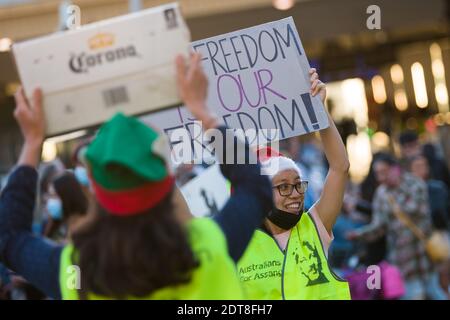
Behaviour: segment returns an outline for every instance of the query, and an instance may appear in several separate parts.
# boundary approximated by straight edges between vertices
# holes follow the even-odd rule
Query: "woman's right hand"
[[[34,167],[36,168],[39,163],[42,144],[45,137],[45,117],[42,104],[42,93],[40,89],[35,89],[33,93],[32,101],[28,102],[26,97],[22,88],[20,87],[15,95],[16,107],[14,112],[14,116],[18,123],[24,138],[24,143],[21,154],[18,161],[18,165],[24,165]]]
[[[42,103],[42,93],[40,89],[35,89],[33,92],[33,97],[31,103],[28,102],[22,87],[19,87],[15,95],[16,109],[15,107],[14,116],[18,123],[25,141],[25,143],[41,146],[44,139],[45,135],[45,118]]]
[[[207,92],[208,86],[208,80],[202,69],[201,62],[201,57],[199,53],[195,53],[190,56],[189,66],[187,66],[185,59],[182,55],[178,55],[176,59],[177,77],[178,90],[181,98],[187,107],[188,109],[197,120],[202,122],[204,128],[207,129],[212,128],[217,126],[217,119],[209,110],[206,105]]]

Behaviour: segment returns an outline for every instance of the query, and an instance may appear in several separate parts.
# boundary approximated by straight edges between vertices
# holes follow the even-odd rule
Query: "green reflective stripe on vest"
[[[194,218],[187,225],[191,245],[194,253],[199,260],[200,265],[192,274],[192,278],[190,283],[174,287],[169,287],[158,290],[146,298],[136,298],[139,299],[184,299],[189,300],[212,299],[243,299],[243,294],[241,286],[236,273],[236,267],[229,255],[225,237],[220,228],[213,220],[206,218]],[[72,263],[71,256],[74,248],[70,245],[65,247],[61,255],[60,274],[60,283],[62,299],[78,299],[78,294],[76,289],[71,289],[67,284],[71,285],[71,273],[66,270]],[[108,298],[89,293],[89,299],[108,299]],[[135,299],[133,296],[129,299]]]
[[[228,197],[229,196],[231,195],[231,191],[232,187],[231,183],[227,178],[226,180],[226,185],[228,193]]]
[[[313,300],[324,299],[350,299],[350,293],[348,283],[336,276],[329,266],[315,223],[309,213],[304,213],[298,224],[291,231],[286,254],[280,249],[276,241],[272,236],[261,230],[256,231],[243,256],[238,263],[238,274],[246,295],[250,299],[265,299],[269,300],[286,299]]]

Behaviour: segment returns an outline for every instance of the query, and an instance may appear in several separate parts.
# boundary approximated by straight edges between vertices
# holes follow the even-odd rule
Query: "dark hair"
[[[73,165],[76,166],[81,163],[80,154],[81,151],[91,143],[94,138],[95,137],[88,137],[83,139],[76,145],[76,146],[72,154],[71,159]]]
[[[433,144],[429,143],[425,144],[424,144],[422,148],[422,153],[425,158],[430,162],[432,162],[438,158],[436,148]]]
[[[398,166],[399,164],[396,158],[390,154],[388,153],[383,152],[379,152],[378,154],[377,152],[377,156],[378,157],[374,158],[373,163],[374,164],[378,162],[383,162],[389,165],[390,166]]]
[[[48,164],[43,170],[40,178],[39,185],[41,194],[48,192],[48,189],[50,184],[57,174],[58,173],[58,169],[55,164]]]
[[[369,171],[367,175],[363,181],[360,186],[361,198],[366,201],[371,202],[372,202],[373,197],[376,190],[378,186],[378,183],[375,176],[374,167],[375,160],[378,158],[379,153],[375,153],[377,154],[374,154],[370,165]]]
[[[409,143],[418,141],[418,136],[416,132],[412,131],[405,131],[401,133],[399,137],[399,142],[401,146],[405,146],[404,145]]]
[[[122,217],[111,215],[98,205],[94,220],[73,234],[73,242],[77,251],[71,259],[79,265],[81,271],[81,287],[79,291],[81,299],[86,299],[89,293],[120,299],[131,297],[145,297],[159,289],[189,282],[191,278],[191,271],[199,265],[190,246],[187,233],[183,226],[176,220],[172,199],[172,192],[155,207],[145,212],[127,217]]]
[[[75,214],[79,215],[83,215],[87,213],[88,207],[88,200],[85,195],[80,184],[76,178],[73,173],[66,171],[58,176],[53,180],[53,184],[54,188],[62,203],[63,213],[63,220],[67,221],[70,217]]]
[[[360,186],[360,198],[356,205],[356,210],[364,214],[371,216],[372,214],[372,202],[375,192],[379,185],[375,175],[374,166],[375,163],[381,155],[385,153],[379,152],[373,155],[368,174],[362,182]]]

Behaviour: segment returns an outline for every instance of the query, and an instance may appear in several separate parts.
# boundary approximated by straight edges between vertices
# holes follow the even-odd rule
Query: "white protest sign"
[[[284,139],[323,129],[328,127],[328,117],[319,96],[314,97],[310,95],[309,71],[310,67],[292,17],[206,39],[193,42],[191,46],[193,50],[202,54],[204,70],[209,80],[208,105],[215,114],[219,116],[228,127],[238,129],[279,129],[277,139]],[[183,106],[142,117],[142,119],[164,131],[169,135],[176,129],[186,128],[194,139],[196,137],[192,132],[194,127],[192,115]],[[249,137],[250,144],[256,142]],[[177,141],[171,141],[173,146]],[[266,137],[270,141],[272,137]]]
[[[212,216],[222,209],[229,197],[229,191],[226,180],[221,173],[218,165],[213,165],[206,170],[200,175],[196,177],[180,188],[181,191],[193,215],[198,216]]]
[[[27,97],[31,98],[33,89],[40,86],[44,95],[44,105],[47,123],[46,134],[51,136],[99,124],[108,119],[118,111],[135,115],[174,106],[180,103],[177,92],[174,60],[176,55],[180,53],[186,54],[189,50],[190,34],[178,8],[178,4],[174,3],[86,25],[78,29],[63,32],[15,44],[13,50],[21,80]]]

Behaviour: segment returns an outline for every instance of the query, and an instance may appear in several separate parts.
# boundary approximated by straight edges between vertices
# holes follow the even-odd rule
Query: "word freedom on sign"
[[[288,24],[286,28],[286,35],[283,36],[277,28],[273,27],[271,32],[265,29],[260,31],[256,36],[247,34],[236,35],[224,38],[214,41],[210,40],[205,42],[201,42],[193,45],[193,49],[198,52],[202,52],[203,60],[209,60],[216,76],[222,73],[231,73],[244,70],[255,67],[259,60],[262,59],[268,62],[272,62],[278,59],[279,55],[286,60],[285,50],[294,43],[300,55],[302,54],[299,43],[297,42],[293,28]],[[235,59],[229,59],[230,55]],[[232,61],[235,61],[234,66]]]
[[[171,156],[171,160],[174,164],[189,163],[200,164],[209,159],[220,164],[257,164],[257,158],[245,153],[244,142],[249,137],[253,138],[252,146],[270,145],[272,149],[279,150],[279,143],[276,137],[280,131],[273,129],[267,129],[259,130],[249,129],[245,130],[237,129],[229,129],[225,130],[225,137],[221,130],[217,129],[209,129],[203,132],[201,122],[195,121],[188,127],[191,131],[181,127],[165,134],[168,134],[172,149]],[[268,135],[272,139],[267,139]]]

